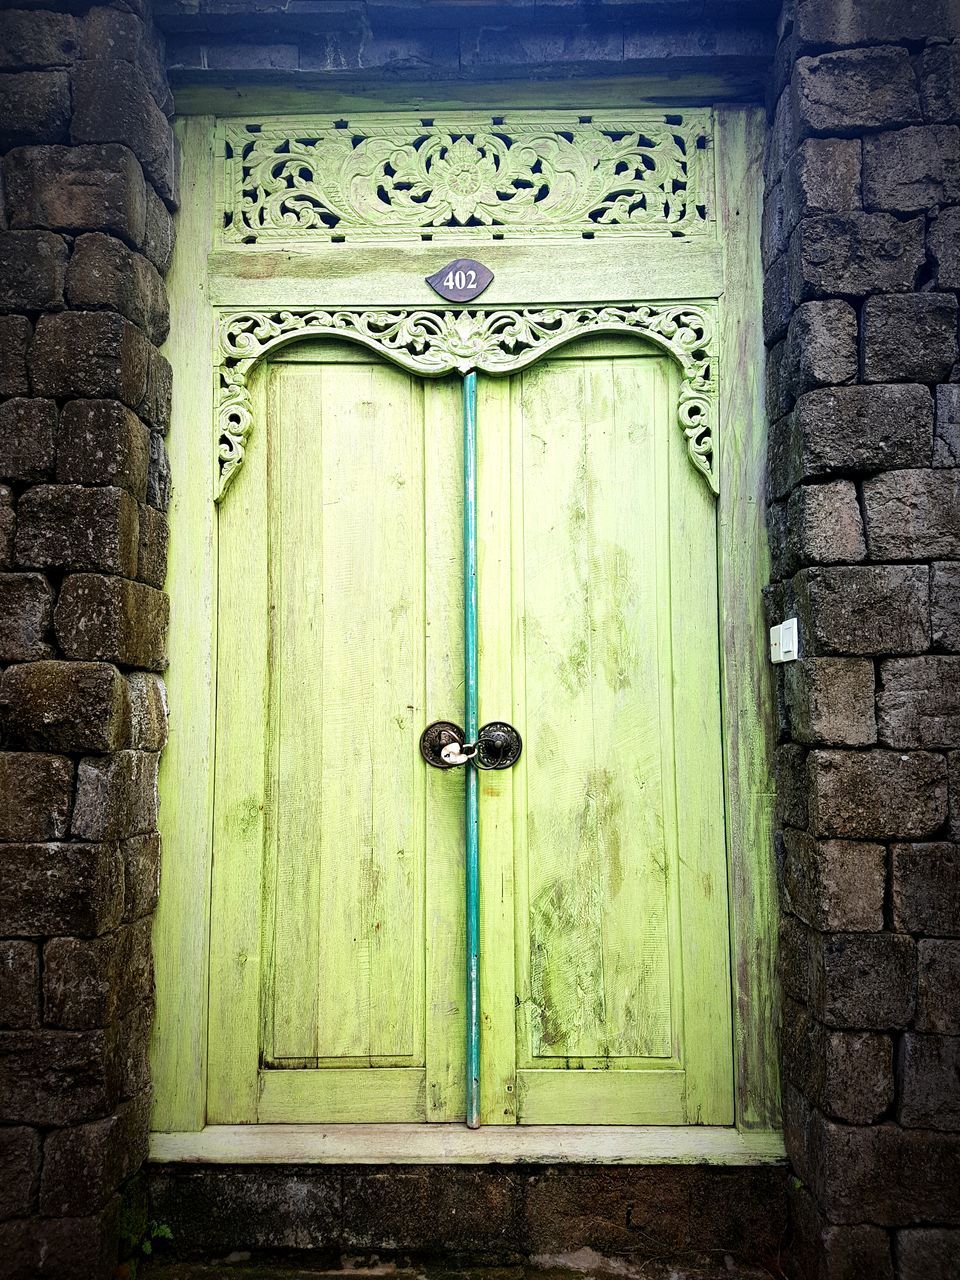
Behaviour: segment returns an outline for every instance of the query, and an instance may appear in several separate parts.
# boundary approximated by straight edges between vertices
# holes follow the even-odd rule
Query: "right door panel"
[[[733,1119],[727,890],[723,819],[714,500],[688,460],[676,413],[678,386],[671,361],[634,340],[583,340],[507,380],[480,380],[480,568],[481,719],[511,718],[524,735],[525,751],[512,774],[483,774],[481,803],[484,1019],[483,1116],[485,1123],[729,1124]]]

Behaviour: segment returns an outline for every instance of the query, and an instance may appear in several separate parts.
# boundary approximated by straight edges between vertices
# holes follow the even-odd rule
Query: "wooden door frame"
[[[227,1133],[242,1126],[205,1126],[216,633],[217,508],[211,498],[218,468],[214,435],[215,305],[244,306],[270,283],[220,267],[220,277],[207,277],[218,201],[213,154],[216,118],[195,94],[190,105],[197,113],[177,120],[183,156],[183,204],[169,286],[172,304],[171,335],[165,351],[176,373],[169,445],[173,487],[168,582],[172,606],[167,683],[172,733],[161,764],[163,863],[154,941],[158,1003],[152,1057],[155,1094],[153,1158],[248,1159],[351,1160],[597,1159],[633,1163],[671,1159],[743,1162],[781,1158],[776,1020],[776,883],[773,856],[773,790],[774,704],[761,591],[769,577],[764,485],[766,453],[760,256],[761,160],[765,129],[763,111],[753,105],[715,108],[717,239],[705,245],[660,238],[629,241],[630,271],[644,281],[643,298],[718,300],[720,321],[718,541],[727,854],[729,876],[736,1124],[734,1129],[626,1130],[597,1127],[593,1140],[581,1129],[464,1139],[447,1131],[432,1138],[384,1134],[382,1126],[356,1126],[354,1135],[307,1132]],[[608,301],[602,292],[625,261],[598,244],[569,261],[563,285],[571,302]],[[491,87],[487,101],[522,107],[525,92],[541,110],[567,106],[577,84]],[[290,114],[322,111],[322,95],[290,93],[273,108]],[[611,81],[623,102],[639,105],[628,85]],[[389,251],[396,272],[411,251],[398,246]],[[306,274],[303,297],[318,284]],[[385,109],[366,97],[363,110]]]

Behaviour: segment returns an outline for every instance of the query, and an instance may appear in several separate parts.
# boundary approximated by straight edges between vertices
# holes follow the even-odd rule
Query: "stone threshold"
[[[729,1127],[589,1126],[491,1126],[477,1130],[450,1124],[382,1124],[278,1125],[213,1125],[198,1132],[152,1133],[149,1159],[155,1163],[384,1165],[391,1164],[572,1164],[642,1165],[647,1164],[767,1165],[787,1162],[781,1133],[774,1131],[739,1131]]]

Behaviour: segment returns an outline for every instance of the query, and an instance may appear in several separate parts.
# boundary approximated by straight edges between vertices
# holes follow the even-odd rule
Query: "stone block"
[[[158,433],[154,432],[151,436],[147,486],[147,504],[165,513],[169,507],[171,484],[169,461],[163,439]]]
[[[61,236],[49,231],[1,231],[0,236],[0,312],[60,310],[64,304],[64,286],[68,257],[67,244]]]
[[[792,580],[801,633],[801,643],[806,656],[840,655],[905,654],[921,652],[929,648],[929,575],[926,567],[899,565],[812,568],[800,571]]]
[[[857,348],[858,326],[856,311],[847,303],[837,299],[802,303],[794,312],[788,327],[786,362],[786,371],[796,396],[820,386],[844,384],[856,380],[858,366]]]
[[[896,1233],[896,1250],[899,1280],[956,1280],[956,1263],[960,1255],[960,1228],[938,1227],[921,1227],[901,1230]]]
[[[175,186],[173,134],[169,122],[154,100],[146,80],[138,68],[125,61],[103,60],[78,62],[73,73],[73,114],[70,129],[71,141],[80,144],[121,144],[129,148],[140,161],[147,176],[161,197],[170,202],[174,200]]]
[[[766,188],[768,192],[773,185],[781,180],[788,160],[795,150],[797,144],[796,125],[789,90],[786,86],[779,96],[773,109],[773,121],[766,138],[765,175]]]
[[[785,743],[777,748],[775,756],[776,811],[779,822],[803,828],[807,821],[807,795],[805,761],[806,753],[804,748],[795,744]]]
[[[822,1036],[823,1080],[817,1103],[828,1116],[852,1124],[871,1124],[888,1111],[894,1099],[893,1043],[890,1036],[869,1032],[825,1031]]]
[[[915,1008],[917,962],[915,941],[905,936],[891,933],[817,934],[813,951],[811,1005],[828,1027],[879,1030],[904,1028],[910,1023]]]
[[[67,142],[71,109],[70,81],[67,72],[60,70],[31,70],[14,72],[0,72],[0,149],[4,150],[23,145]]]
[[[790,915],[781,916],[778,954],[777,959],[779,979],[784,991],[802,1004],[809,998],[812,957],[812,934],[799,920]]]
[[[152,1002],[135,1007],[115,1024],[115,1048],[120,1097],[127,1100],[149,1089],[151,1085],[150,1041],[154,1022],[154,1006]]]
[[[936,403],[933,465],[940,467],[954,467],[960,465],[960,384],[947,384],[936,387]]]
[[[789,238],[800,219],[815,214],[833,214],[861,210],[861,145],[859,140],[838,138],[809,138],[799,144],[785,166],[783,175],[784,231]]]
[[[41,574],[0,573],[0,662],[27,662],[49,657],[53,650],[46,639],[52,617],[53,593],[47,580]]]
[[[132,63],[140,69],[158,107],[168,116],[173,112],[173,98],[164,68],[164,50],[162,40],[153,24],[145,23],[136,13],[126,12],[110,6],[94,6],[87,14],[81,26],[81,56],[88,60],[120,60]]]
[[[22,9],[11,8],[6,11],[0,34],[0,67],[11,70],[41,67],[68,66],[77,54],[77,34],[75,18],[70,13],[49,12],[26,7]]]
[[[765,270],[786,251],[788,238],[785,228],[785,216],[784,199],[782,182],[777,182],[765,195],[761,220],[761,263]]]
[[[917,560],[960,556],[960,469],[911,469],[887,472],[865,480],[862,488],[867,542],[870,558],[892,560]]]
[[[865,208],[909,213],[953,203],[960,197],[960,129],[952,125],[926,125],[905,128],[865,138],[863,142],[863,199]]]
[[[98,233],[89,233],[76,239],[66,278],[66,297],[71,307],[81,310],[114,309],[142,329],[151,342],[158,345],[165,341],[169,330],[169,310],[163,282],[155,266],[143,255],[132,250],[116,237]]]
[[[124,861],[124,921],[136,920],[153,912],[157,905],[159,890],[160,852],[160,837],[156,834],[134,836],[121,843],[121,851]]]
[[[37,1026],[40,1020],[40,951],[37,942],[24,939],[0,939],[0,1029],[22,1029]],[[6,1131],[0,1128],[0,1141]],[[0,1159],[0,1171],[4,1165]]]
[[[165,744],[167,737],[167,701],[163,680],[155,674],[144,672],[131,672],[128,678],[131,712],[131,731],[130,746],[137,750],[159,752]]]
[[[5,846],[0,867],[3,889],[0,899],[0,923],[3,933],[30,937],[58,934],[94,936],[107,932],[119,923],[123,905],[123,866],[116,844],[51,843],[12,843]]]
[[[341,1243],[342,1172],[315,1165],[308,1167],[259,1166],[254,1169],[200,1164],[189,1169],[168,1165],[155,1167],[150,1178],[151,1212],[170,1225],[179,1248],[202,1253],[259,1248],[312,1248]]]
[[[933,454],[933,399],[927,387],[912,385],[831,387],[808,392],[799,398],[794,412],[771,444],[771,482],[776,495],[785,495],[800,481],[826,475],[836,471],[848,472],[928,466]]]
[[[960,289],[960,207],[953,207],[941,211],[931,223],[927,235],[927,244],[930,258],[934,268],[936,285],[940,289]]]
[[[889,1233],[884,1229],[868,1225],[846,1225],[825,1227],[819,1242],[823,1280],[856,1280],[868,1276],[873,1280],[894,1280],[895,1276]]]
[[[113,487],[87,488],[76,485],[45,485],[35,487],[24,494],[19,502],[15,547],[18,564],[28,567],[95,570],[132,576],[136,573],[139,535],[137,503],[125,490]]]
[[[850,480],[839,480],[830,483],[798,486],[790,496],[787,507],[787,571],[791,573],[808,564],[828,564],[863,560],[867,556],[862,519],[855,486]]]
[[[936,936],[960,936],[960,848],[957,844],[942,841],[933,843],[895,844],[891,852],[891,892],[894,926],[906,932]]]
[[[64,581],[54,616],[55,633],[62,649],[68,657],[96,661],[104,661],[151,670],[162,670],[166,663],[165,650],[169,613],[169,602],[166,595],[148,586],[121,578],[90,574],[68,576]]]
[[[788,256],[784,255],[773,261],[765,272],[763,284],[762,315],[765,341],[768,345],[777,342],[785,336],[792,312]]]
[[[804,658],[784,668],[785,692],[792,734],[795,740],[805,744],[850,745],[870,745],[878,740],[874,709],[874,664],[866,658]]]
[[[10,490],[5,486],[0,486],[0,568],[8,569],[13,567],[13,543],[15,528],[15,516],[13,508],[9,500]]]
[[[108,1026],[136,1006],[150,1001],[153,993],[153,969],[150,937],[152,922],[148,916],[98,939],[54,938],[45,943],[43,954],[43,1004],[45,1024],[72,1030],[81,1030]]]
[[[54,468],[56,452],[57,408],[55,401],[16,397],[0,403],[0,478],[11,481],[31,483],[50,477]]]
[[[149,430],[136,415],[117,400],[71,400],[62,408],[57,446],[56,476],[59,483],[114,486],[125,489],[140,503],[145,499],[149,458]]]
[[[783,833],[785,851],[783,881],[788,908],[803,922],[820,931],[875,932],[883,929],[883,913],[886,876],[886,850],[881,844],[843,840],[817,840],[808,833],[788,828]]]
[[[0,1032],[0,1115],[5,1122],[56,1126],[72,1124],[104,1116],[112,1110],[118,1096],[118,1079],[112,1037],[102,1031],[74,1032],[45,1029]]]
[[[921,101],[925,119],[936,122],[957,121],[960,117],[960,43],[946,44],[928,44],[921,54],[919,68]]]
[[[130,700],[126,682],[114,666],[103,663],[41,661],[7,668],[0,677],[0,716],[7,736],[14,744],[41,750],[77,752],[84,751],[112,751],[127,745],[130,735]]]
[[[469,1250],[508,1250],[522,1235],[522,1175],[511,1169],[507,1178],[491,1178],[489,1169],[448,1166],[446,1170],[425,1167],[388,1170],[354,1168],[345,1171],[343,1189],[343,1240],[351,1248],[382,1248],[385,1241],[395,1238],[400,1248],[433,1249],[454,1247]],[[545,1237],[550,1228],[546,1219],[541,1224]],[[555,1197],[563,1193],[555,1186]],[[526,1188],[528,1199],[532,1189]]]
[[[1,315],[0,320],[0,396],[27,396],[29,392],[26,358],[33,331],[31,322],[27,317],[16,315]]]
[[[916,80],[907,50],[894,44],[866,49],[847,49],[812,57],[801,57],[796,61],[791,87],[794,107],[801,136],[853,133],[866,129],[879,129],[920,122],[922,117]]]
[[[157,811],[157,754],[153,753],[125,750],[106,756],[85,757],[79,764],[77,779],[77,792],[72,821],[72,834],[82,839],[97,841],[123,839],[135,835],[150,833],[156,829]]]
[[[238,70],[246,72],[298,71],[300,50],[295,43],[238,43],[217,41],[209,46],[206,63],[211,70]],[[309,45],[304,56],[309,60],[311,55]]]
[[[67,834],[73,798],[74,762],[67,757],[37,752],[0,751],[0,841],[44,841],[61,839]]]
[[[162,276],[167,275],[172,257],[175,239],[175,230],[173,218],[161,199],[157,196],[152,187],[148,185],[146,191],[145,226],[142,250]]]
[[[149,1132],[149,1095],[145,1094],[119,1106],[115,1115],[85,1125],[55,1130],[45,1137],[43,1152],[43,1170],[40,1188],[40,1212],[50,1217],[77,1217],[101,1208],[111,1200],[120,1184],[140,1167],[147,1155]]]
[[[0,1128],[0,1221],[27,1216],[35,1211],[36,1199],[40,1177],[40,1136],[35,1129],[19,1126],[10,1128]]]
[[[862,343],[864,378],[867,382],[890,382],[899,381],[936,383],[948,380],[957,357],[957,332],[958,306],[956,297],[945,293],[927,292],[908,295],[881,295],[869,298],[864,305],[862,323]]]
[[[103,231],[118,235],[136,248],[144,240],[146,213],[146,188],[142,170],[134,154],[125,146],[107,145],[103,146],[57,146],[16,148],[3,158],[3,174],[6,186],[6,204],[11,228],[46,228],[70,232]]]
[[[960,1137],[954,1134],[905,1129],[890,1123],[861,1127],[823,1121],[815,1125],[812,1139],[814,1176],[812,1184],[827,1218],[835,1223],[860,1224],[864,1219],[883,1227],[903,1226],[932,1219],[943,1223],[956,1222],[960,1216]]]
[[[923,1035],[907,1032],[900,1044],[898,1067],[900,1093],[897,1114],[899,1122],[906,1127],[955,1131],[960,1130],[960,1089],[956,1086],[960,1075],[960,1036]]]
[[[949,811],[947,833],[951,838],[960,839],[960,752],[947,752],[948,776],[948,801]]]
[[[946,763],[942,756],[920,751],[905,753],[887,750],[849,751],[827,749],[811,751],[808,758],[811,831],[818,836],[868,840],[926,836],[938,830],[946,819],[947,804]]]
[[[878,721],[880,741],[889,746],[900,748],[922,747],[930,749],[960,747],[960,657],[932,656],[892,659],[881,662],[879,670]]]
[[[918,943],[918,997],[914,1026],[917,1031],[956,1035],[960,1033],[960,940],[920,939]]]
[[[67,312],[40,317],[28,358],[31,382],[35,394],[67,398],[119,399],[135,410],[146,395],[149,357],[152,348],[141,331],[123,317],[111,312]]]
[[[167,521],[164,515],[152,507],[144,505],[140,507],[139,536],[139,547],[136,578],[156,588],[162,588],[166,577],[167,555],[169,532]]]
[[[103,1211],[88,1217],[51,1219],[33,1218],[10,1222],[0,1228],[0,1252],[4,1258],[10,1280],[89,1280],[113,1277],[117,1268],[117,1237],[119,1218],[119,1199],[115,1198]]]
[[[169,427],[172,398],[172,368],[167,360],[152,346],[148,353],[147,371],[145,393],[137,408],[138,415],[150,426],[160,433],[166,433]]]
[[[923,216],[901,221],[890,213],[851,212],[842,214],[809,216],[800,221],[791,237],[788,255],[789,292],[794,303],[838,294],[862,296],[876,292],[910,292],[925,260],[925,220]]]
[[[15,529],[15,515],[13,507],[13,491],[8,485],[0,485],[0,568],[8,569],[13,567],[13,544]]]

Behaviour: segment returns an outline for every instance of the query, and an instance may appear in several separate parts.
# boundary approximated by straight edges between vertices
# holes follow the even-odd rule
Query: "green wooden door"
[[[462,709],[459,382],[422,380],[342,342],[288,346],[265,368],[257,388],[262,432],[221,515],[209,1108],[210,1122],[459,1121],[464,1111],[462,774],[428,770],[416,751],[420,731],[432,718],[458,719]],[[485,1123],[731,1124],[733,1117],[719,707],[714,503],[676,431],[677,380],[670,360],[633,339],[580,341],[516,375],[479,381],[480,720],[511,719],[524,734],[525,752],[513,772],[481,774],[482,1118]]]

